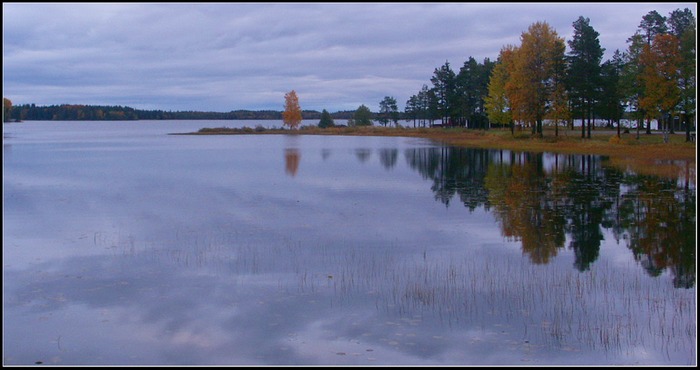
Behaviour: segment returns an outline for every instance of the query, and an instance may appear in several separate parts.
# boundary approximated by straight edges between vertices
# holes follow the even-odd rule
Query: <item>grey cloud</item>
[[[615,49],[625,50],[627,38],[634,33],[643,15],[654,8],[664,15],[677,8],[697,9],[694,3],[658,4],[532,3],[494,4],[445,3],[325,4],[187,4],[3,4],[4,49],[3,54],[4,95],[17,104],[32,103],[41,104],[82,103],[123,104],[127,102],[136,108],[157,108],[167,110],[188,110],[281,109],[284,93],[292,89],[300,93],[300,103],[304,109],[346,110],[365,104],[375,111],[382,96],[394,95],[401,104],[430,80],[433,71],[447,61],[457,70],[470,57],[495,60],[504,44],[519,44],[520,35],[535,21],[547,21],[566,40],[572,33],[571,24],[580,16],[589,17],[609,57]]]

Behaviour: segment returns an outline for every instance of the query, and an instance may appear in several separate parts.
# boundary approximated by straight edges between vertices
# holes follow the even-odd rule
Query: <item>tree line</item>
[[[681,125],[685,128],[687,141],[694,123],[696,100],[696,19],[688,8],[673,10],[667,18],[653,10],[643,17],[635,33],[627,40],[629,47],[624,51],[616,50],[610,60],[602,61],[605,49],[601,47],[597,32],[590,24],[590,20],[582,16],[573,22],[574,36],[567,43],[545,22],[535,22],[521,36],[521,44],[503,46],[495,63],[486,57],[481,63],[470,57],[456,72],[448,62],[435,70],[430,80],[432,86],[425,85],[407,100],[404,117],[414,125],[451,126],[484,129],[494,126],[509,127],[513,130],[517,126],[531,128],[533,135],[542,136],[544,123],[554,126],[556,136],[560,125],[574,129],[574,120],[581,120],[582,138],[590,138],[595,119],[607,120],[609,126],[617,125],[619,137],[621,118],[636,119],[638,132],[646,120],[646,133],[651,133],[651,120],[659,121],[661,129],[673,132]]]
[[[12,101],[4,97],[3,116],[4,121],[45,120],[183,120],[281,120],[283,111],[265,110],[237,110],[229,112],[174,111],[152,110],[135,109],[127,106],[111,106],[64,104],[60,105],[40,106],[33,104],[12,105]],[[302,110],[301,114],[304,119],[317,119],[321,118],[321,112],[313,110]],[[334,119],[345,119],[352,118],[354,111],[339,111],[331,114]]]
[[[386,96],[380,103],[380,112],[369,115],[385,126],[392,121],[397,125],[400,117],[416,126],[441,126],[487,129],[493,126],[508,127],[514,132],[516,126],[530,128],[533,136],[542,136],[544,124],[553,126],[556,137],[561,126],[574,130],[575,119],[581,121],[581,138],[590,138],[596,118],[605,120],[610,128],[616,125],[619,138],[622,118],[637,121],[637,136],[646,122],[645,132],[650,135],[652,119],[659,122],[659,128],[672,133],[680,127],[685,128],[686,141],[690,141],[690,130],[694,128],[696,99],[696,21],[691,10],[673,10],[667,18],[652,10],[643,17],[636,31],[627,41],[629,48],[624,51],[616,50],[610,60],[602,61],[605,49],[600,46],[599,34],[590,24],[590,19],[581,16],[573,22],[574,36],[567,43],[545,22],[535,22],[521,36],[521,44],[503,46],[496,61],[486,58],[481,62],[470,56],[456,72],[448,61],[434,71],[430,79],[431,85],[423,84],[419,92],[409,97],[403,113],[398,112],[395,97]],[[367,116],[367,107],[361,104],[350,123],[356,123],[358,116]]]

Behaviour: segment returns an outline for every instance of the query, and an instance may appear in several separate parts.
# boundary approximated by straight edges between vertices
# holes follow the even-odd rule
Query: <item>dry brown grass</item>
[[[609,164],[625,169],[630,169],[639,173],[666,176],[675,176],[680,173],[688,175],[688,171],[692,171],[691,176],[695,178],[696,142],[685,142],[685,133],[672,134],[668,143],[663,143],[663,136],[658,133],[648,135],[641,133],[638,140],[635,133],[624,134],[618,139],[615,131],[598,129],[593,131],[591,139],[582,139],[579,129],[572,131],[560,128],[557,137],[552,129],[546,129],[542,138],[533,138],[527,130],[516,131],[514,135],[509,131],[498,129],[486,131],[457,128],[400,128],[371,126],[373,127],[335,127],[322,129],[317,127],[304,127],[298,130],[278,129],[267,129],[263,130],[220,128],[207,129],[191,134],[204,135],[278,134],[305,135],[383,136],[423,138],[454,146],[494,149],[504,149],[516,151],[547,152],[570,154],[592,154],[610,157]]]

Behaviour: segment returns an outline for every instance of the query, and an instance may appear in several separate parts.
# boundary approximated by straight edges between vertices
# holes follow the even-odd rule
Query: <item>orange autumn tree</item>
[[[680,101],[680,90],[678,86],[679,72],[681,62],[677,37],[665,34],[656,36],[651,45],[644,46],[640,59],[643,69],[640,78],[644,87],[645,94],[640,100],[640,107],[645,110],[648,120],[659,118],[659,128],[663,127],[662,120],[664,116],[668,116]]]
[[[514,56],[506,88],[506,93],[510,102],[513,119],[524,123],[532,127],[532,134],[541,137],[543,120],[548,116],[555,97],[557,79],[562,77],[556,72],[556,67],[562,64],[565,48],[563,39],[545,22],[536,22],[529,27],[527,32],[521,34],[521,45],[513,50]]]
[[[285,109],[282,114],[283,118],[283,123],[288,126],[292,129],[296,129],[302,121],[302,117],[301,110],[296,92],[293,90],[285,94]]]

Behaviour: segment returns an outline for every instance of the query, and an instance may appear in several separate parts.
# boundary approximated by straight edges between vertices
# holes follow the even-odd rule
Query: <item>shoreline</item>
[[[659,132],[648,134],[640,132],[638,140],[636,131],[624,134],[617,140],[616,130],[598,128],[591,133],[591,139],[582,139],[580,128],[573,130],[561,127],[557,137],[552,128],[546,128],[542,138],[535,138],[530,135],[530,129],[516,130],[513,136],[509,130],[493,129],[487,131],[461,128],[399,128],[374,126],[362,127],[340,127],[320,128],[311,126],[295,130],[285,129],[245,128],[204,128],[197,132],[183,133],[173,133],[169,135],[310,135],[409,137],[427,139],[446,145],[487,149],[499,149],[519,151],[560,153],[561,154],[599,155],[607,157],[610,164],[623,170],[629,169],[639,173],[664,176],[690,175],[691,167],[694,184],[697,151],[696,142],[685,142],[685,131],[669,135],[669,142],[663,143],[663,135]]]

